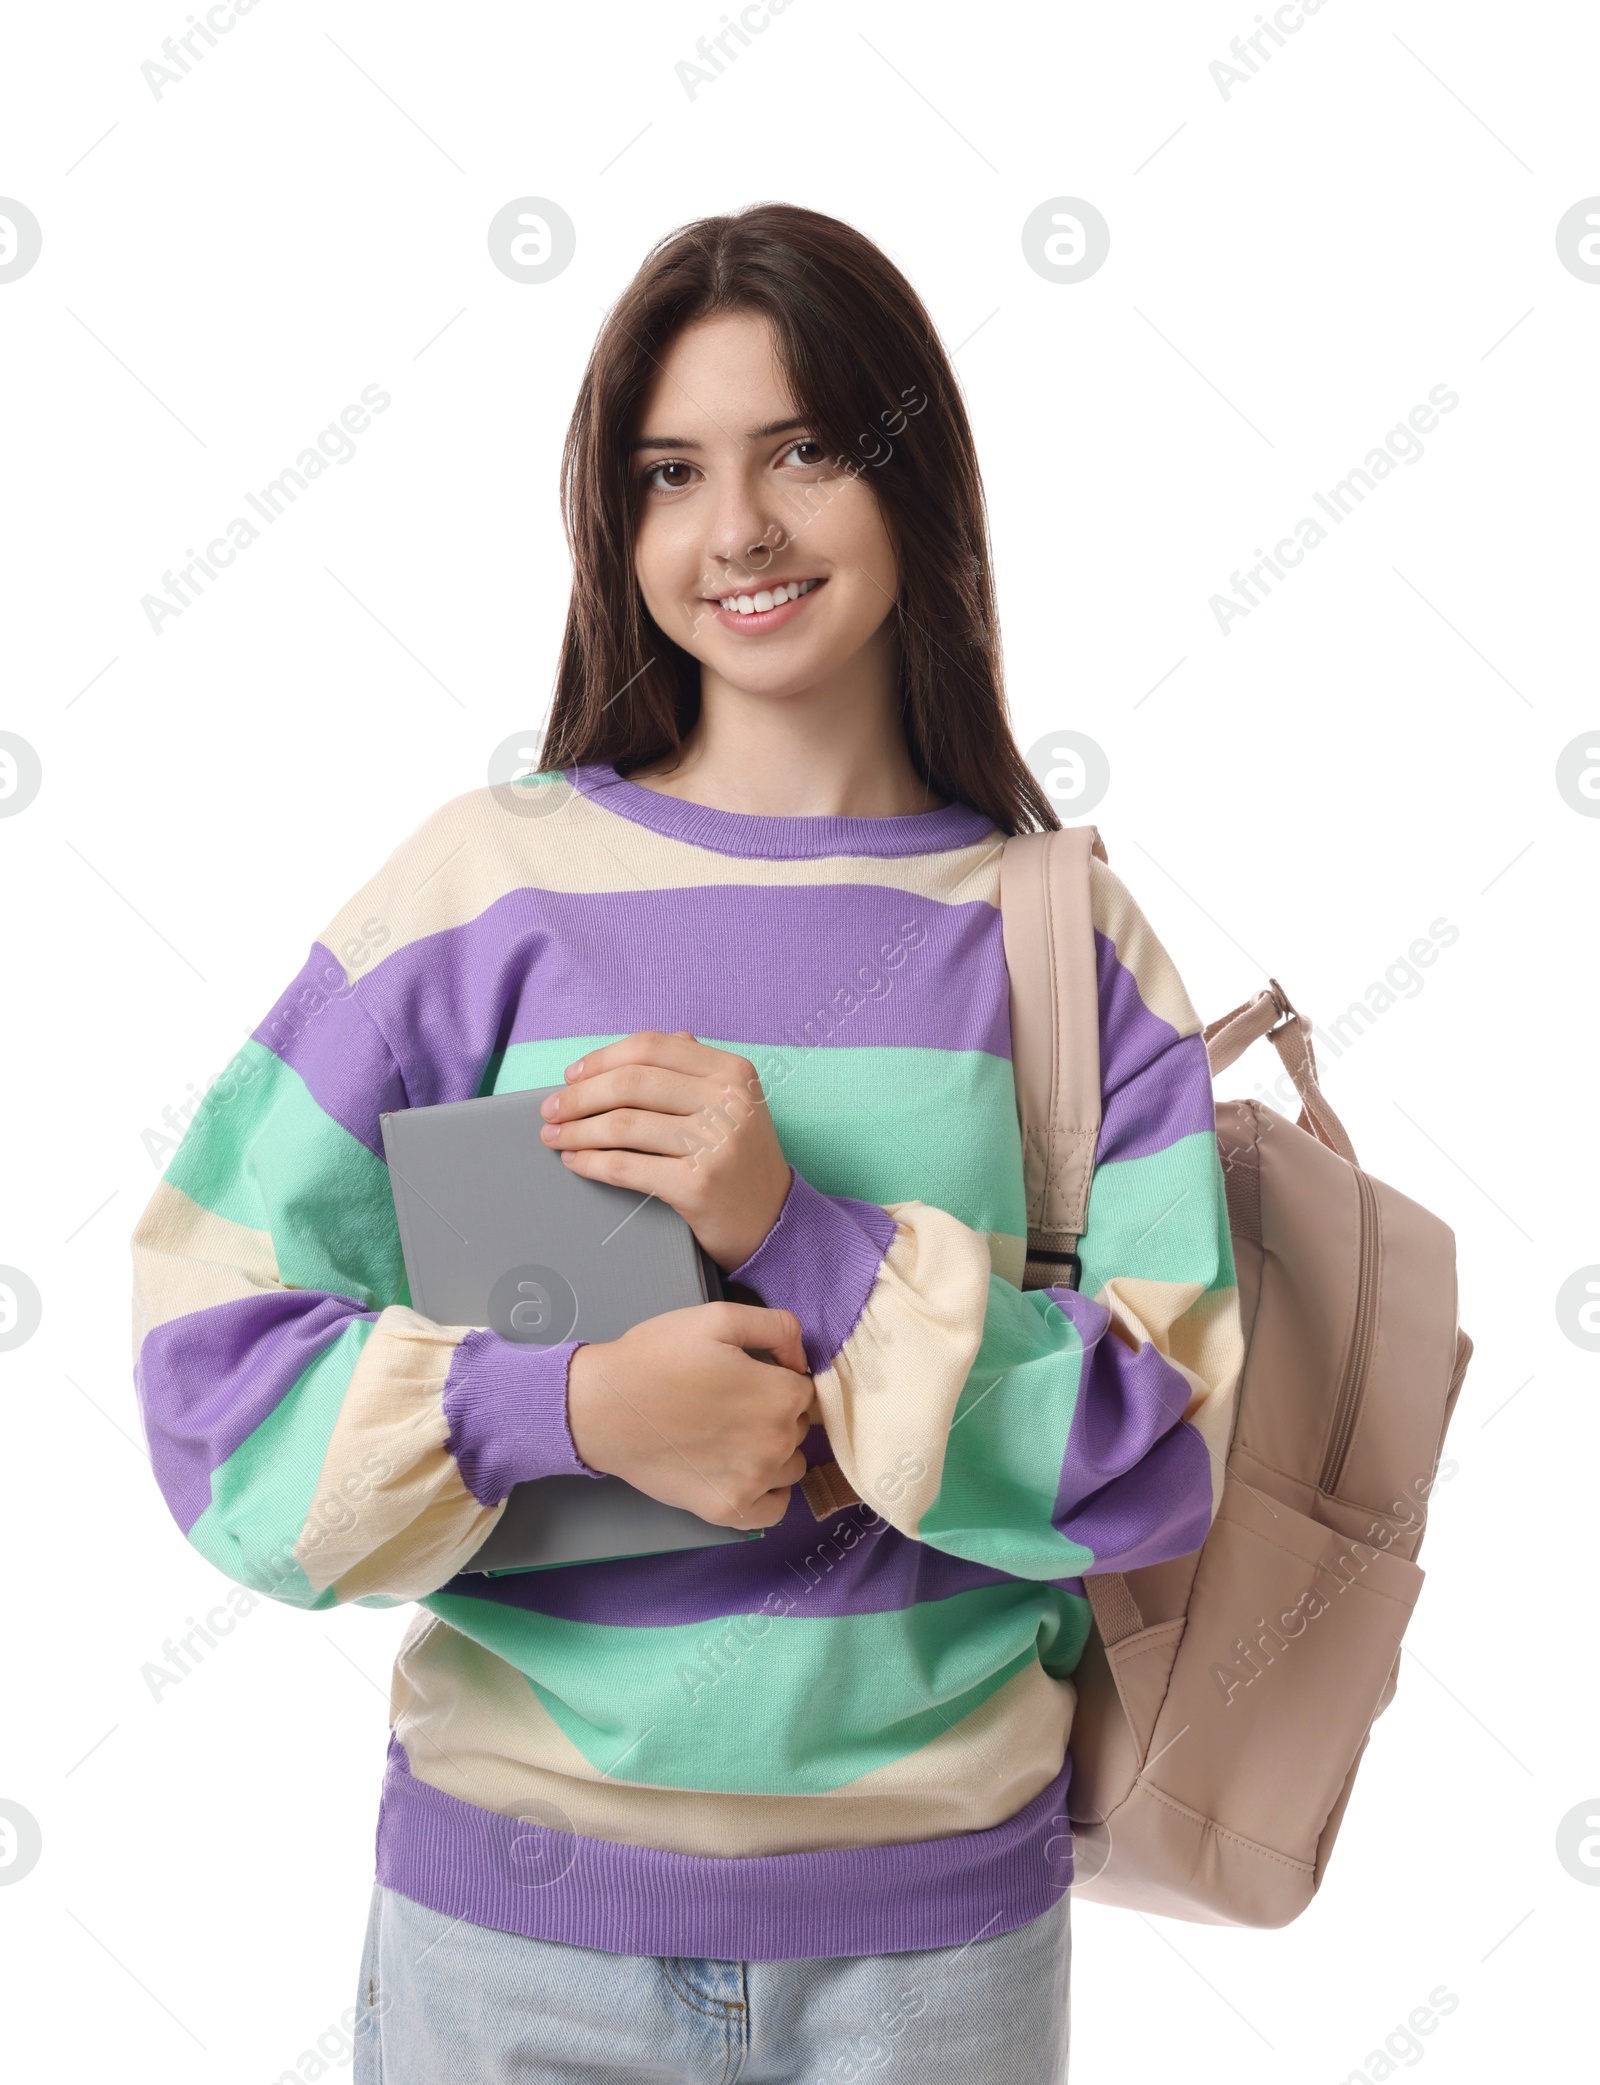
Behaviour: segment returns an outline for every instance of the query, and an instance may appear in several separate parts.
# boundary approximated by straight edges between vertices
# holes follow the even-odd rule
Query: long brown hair
[[[745,310],[766,316],[795,402],[835,461],[870,475],[899,562],[900,586],[894,608],[901,657],[901,720],[912,766],[933,791],[981,810],[1004,832],[1057,827],[1060,819],[1014,741],[1007,716],[985,504],[971,427],[950,365],[923,303],[904,276],[868,238],[839,219],[788,204],[765,203],[688,224],[658,242],[604,322],[585,371],[564,446],[560,494],[574,577],[556,685],[540,758],[544,770],[607,761],[623,772],[676,752],[699,714],[699,661],[659,630],[645,607],[632,566],[637,509],[628,456],[637,413],[669,343],[684,326],[714,314]]]

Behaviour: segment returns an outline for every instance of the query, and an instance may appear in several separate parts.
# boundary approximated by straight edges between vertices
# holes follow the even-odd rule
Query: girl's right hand
[[[792,1487],[807,1471],[800,1447],[811,1422],[816,1389],[806,1364],[798,1320],[791,1311],[719,1300],[668,1312],[642,1321],[616,1340],[581,1344],[571,1356],[568,1379],[568,1423],[579,1457],[592,1469],[622,1478],[641,1492],[727,1527],[771,1527],[784,1517]],[[757,1360],[745,1348],[765,1348],[774,1359]]]

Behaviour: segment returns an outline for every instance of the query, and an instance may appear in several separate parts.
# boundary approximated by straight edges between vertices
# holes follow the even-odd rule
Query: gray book
[[[413,1308],[436,1323],[490,1328],[514,1343],[553,1345],[572,1339],[610,1341],[649,1316],[723,1297],[728,1287],[682,1217],[662,1201],[576,1174],[540,1138],[540,1101],[565,1087],[546,1087],[382,1113],[379,1118]],[[615,1477],[553,1476],[516,1485],[492,1533],[463,1569],[488,1574],[721,1545],[758,1538],[761,1531],[726,1528],[654,1499]]]

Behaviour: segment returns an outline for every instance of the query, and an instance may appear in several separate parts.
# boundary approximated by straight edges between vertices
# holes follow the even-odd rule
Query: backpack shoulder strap
[[[1108,859],[1096,827],[1079,826],[1010,836],[1003,847],[1000,884],[1003,942],[1010,983],[1011,1042],[1023,1152],[1028,1234],[1024,1287],[1075,1286],[1082,1270],[1074,1247],[1083,1233],[1100,1124],[1101,1110],[1097,965],[1090,897],[1090,855]]]
[[[1098,830],[1092,826],[1011,837],[1002,854],[1001,905],[1006,962],[1010,973],[1011,1040],[1023,1141],[1029,1248],[1023,1287],[1078,1286],[1082,1273],[1075,1247],[1083,1232],[1101,1121],[1098,974],[1090,895],[1090,855],[1108,860]],[[1104,1644],[1119,1642],[1142,1631],[1145,1622],[1124,1573],[1085,1575],[1084,1588]]]
[[[1093,826],[1009,836],[1001,852],[1000,890],[1003,942],[1009,981],[1011,1043],[1023,1146],[1028,1238],[1023,1288],[1076,1286],[1082,1269],[1075,1248],[1083,1232],[1100,1124],[1098,978],[1090,896],[1090,854],[1106,860],[1105,848]],[[836,1462],[812,1466],[800,1487],[819,1522],[857,1498]],[[1132,1612],[1118,1633],[1128,1635],[1142,1625],[1120,1578],[1087,1581],[1097,1613],[1121,1588]]]

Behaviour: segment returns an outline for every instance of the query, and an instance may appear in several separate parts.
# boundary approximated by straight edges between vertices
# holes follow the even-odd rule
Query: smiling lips
[[[715,619],[726,627],[753,634],[773,629],[793,618],[799,611],[800,604],[825,582],[818,579],[804,579],[748,593],[731,594],[716,598],[714,605]]]

